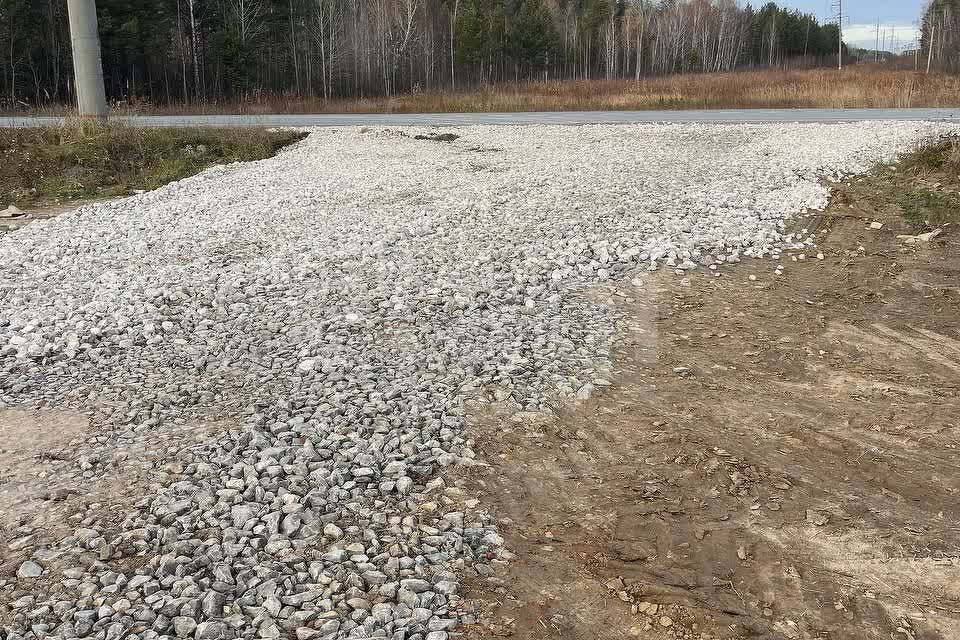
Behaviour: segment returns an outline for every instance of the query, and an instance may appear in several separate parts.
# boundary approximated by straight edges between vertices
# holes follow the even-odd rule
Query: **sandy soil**
[[[516,559],[491,576],[475,578],[467,595],[476,620],[467,637],[600,639],[735,638],[952,640],[960,637],[960,251],[960,230],[955,225],[929,244],[907,245],[895,236],[909,231],[894,214],[868,210],[853,187],[845,187],[828,211],[800,223],[820,231],[819,247],[803,261],[784,260],[785,274],[776,278],[768,261],[746,262],[716,278],[700,273],[686,280],[661,272],[600,293],[624,313],[610,387],[576,406],[558,406],[553,414],[525,414],[510,406],[483,413],[471,428],[491,467],[469,477],[498,517]],[[869,229],[872,220],[885,222],[883,230]]]

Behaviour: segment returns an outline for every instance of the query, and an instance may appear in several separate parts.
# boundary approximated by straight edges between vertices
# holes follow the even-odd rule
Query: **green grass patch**
[[[960,199],[938,192],[923,188],[914,188],[896,193],[895,203],[903,210],[903,215],[914,228],[935,227],[946,223],[960,220],[957,216],[957,208],[960,204]]]
[[[214,128],[145,128],[79,123],[48,128],[0,129],[0,208],[13,204],[23,207],[73,200],[127,195],[135,190],[149,190],[195,174],[213,165],[241,161],[259,160],[273,156],[281,149],[304,138],[305,133],[251,128],[218,129]]]
[[[904,156],[895,164],[883,168],[874,174],[871,186],[880,200],[900,208],[905,219],[916,232],[925,231],[949,223],[960,223],[960,137],[949,137],[935,144],[922,147]]]
[[[949,137],[935,144],[922,147],[902,157],[895,167],[898,172],[911,172],[915,174],[919,172],[940,170],[942,169],[951,170],[955,173],[960,170],[960,137]]]

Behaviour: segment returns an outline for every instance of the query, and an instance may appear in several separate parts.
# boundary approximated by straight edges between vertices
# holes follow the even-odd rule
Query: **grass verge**
[[[388,97],[322,99],[281,92],[256,92],[236,98],[211,99],[200,103],[151,104],[140,100],[113,104],[113,113],[119,115],[243,114],[256,115],[280,113],[439,113],[608,110],[669,110],[735,108],[875,108],[960,107],[960,77],[938,73],[926,74],[863,64],[840,71],[833,69],[787,70],[780,69],[642,77],[637,80],[555,80],[481,85],[459,89],[431,89]],[[38,115],[63,115],[72,111],[70,105],[51,105],[28,112]]]
[[[0,208],[13,204],[22,208],[72,200],[121,196],[136,190],[149,190],[197,173],[210,166],[238,161],[251,161],[270,157],[282,148],[306,137],[302,132],[258,129],[152,129],[82,123],[74,123],[61,127],[14,129],[0,129]]]
[[[923,147],[901,158],[897,163],[883,167],[871,179],[871,187],[876,190],[878,197],[898,208],[905,219],[915,232],[927,231],[949,223],[960,223],[960,137],[949,137],[935,144]]]
[[[829,69],[801,70],[768,70],[702,74],[683,74],[627,80],[556,81],[482,86],[462,91],[429,92],[366,100],[344,100],[321,104],[275,98],[229,107],[230,112],[240,108],[251,112],[288,111],[382,112],[421,113],[616,110],[657,110],[783,108],[882,108],[947,107],[960,105],[960,79],[942,74],[926,74],[864,67],[841,71]]]

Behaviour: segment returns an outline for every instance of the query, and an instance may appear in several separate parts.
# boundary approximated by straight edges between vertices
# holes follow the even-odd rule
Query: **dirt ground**
[[[106,201],[103,199],[96,199],[94,200],[80,200],[68,203],[59,203],[27,208],[23,209],[24,215],[12,218],[0,218],[0,237],[6,234],[17,230],[34,221],[50,219],[77,209],[79,207],[85,204]]]
[[[491,467],[469,477],[500,522],[509,548],[518,556],[490,576],[473,579],[465,596],[477,620],[467,638],[667,639],[749,638],[867,640],[957,640],[960,636],[960,229],[954,224],[929,243],[908,244],[896,236],[911,231],[895,212],[872,210],[853,186],[842,188],[830,209],[799,224],[818,231],[818,245],[802,260],[783,256],[784,276],[774,276],[770,261],[747,261],[714,277],[701,272],[683,279],[666,270],[602,292],[623,315],[609,388],[576,406],[557,406],[553,414],[528,414],[503,406],[474,421],[473,434]]]

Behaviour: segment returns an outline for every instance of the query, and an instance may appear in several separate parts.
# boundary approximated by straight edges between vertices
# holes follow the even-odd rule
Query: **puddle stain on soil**
[[[189,461],[164,462],[171,446],[190,458],[189,450],[217,433],[235,426],[232,422],[199,415],[157,428],[118,432],[103,428],[82,413],[65,409],[30,407],[0,407],[0,575],[14,575],[21,563],[29,559],[42,561],[43,576],[30,582],[30,588],[49,588],[63,577],[62,570],[92,563],[109,545],[84,554],[74,547],[61,549],[60,543],[80,526],[97,530],[107,540],[114,540],[121,529],[120,524],[134,503],[143,499],[144,486],[151,491],[176,479]],[[18,588],[17,580],[0,580],[0,627],[11,613],[11,591]],[[135,564],[143,560],[138,555],[128,562]]]
[[[476,413],[471,433],[492,466],[487,472],[472,470],[469,478],[500,523],[515,560],[490,577],[470,580],[466,605],[478,621],[467,632],[469,638],[734,638],[951,640],[960,637],[960,300],[956,286],[960,272],[960,231],[954,226],[929,246],[904,246],[895,236],[906,231],[892,218],[878,231],[853,218],[831,216],[829,210],[803,226],[820,226],[819,248],[827,259],[785,260],[786,277],[747,278],[750,269],[773,271],[768,261],[741,265],[717,278],[695,273],[685,283],[671,274],[657,274],[639,287],[624,286],[610,298],[623,314],[610,386],[588,401],[533,418],[507,406]]]
[[[69,411],[12,409],[0,407],[0,523],[9,520],[31,500],[46,496],[51,492],[60,468],[71,455],[70,442],[87,430],[89,421],[83,414]]]

